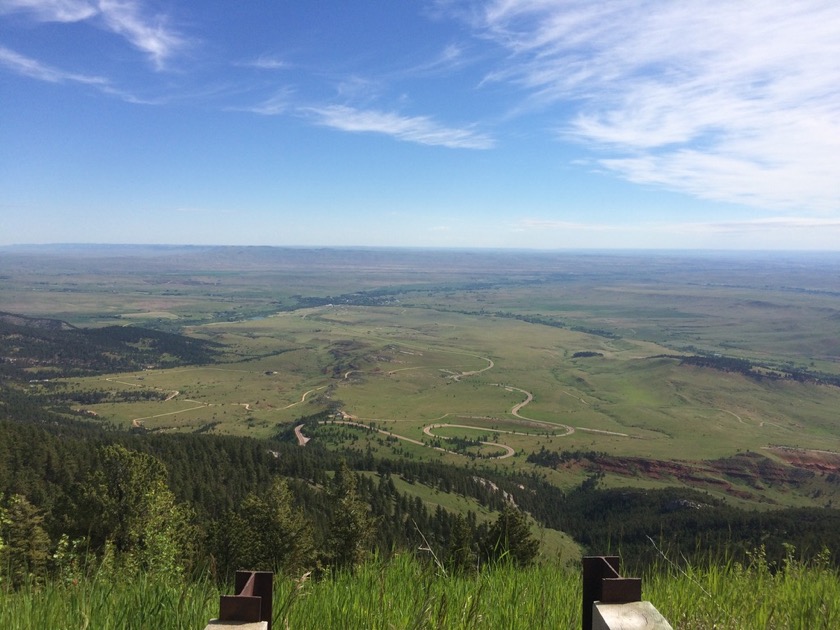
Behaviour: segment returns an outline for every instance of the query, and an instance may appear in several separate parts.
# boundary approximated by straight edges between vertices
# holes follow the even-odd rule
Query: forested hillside
[[[781,561],[789,544],[808,556],[840,547],[840,514],[834,510],[787,510],[758,513],[735,510],[703,494],[681,491],[599,490],[595,479],[566,494],[537,478],[511,476],[403,460],[374,460],[362,453],[337,454],[316,447],[301,449],[297,444],[208,435],[164,436],[111,432],[44,416],[23,423],[6,416],[0,423],[0,482],[8,524],[3,528],[5,562],[42,575],[54,568],[48,560],[61,540],[77,541],[74,547],[102,554],[111,546],[128,557],[144,557],[143,534],[119,538],[118,528],[160,528],[162,523],[144,520],[156,511],[138,499],[138,505],[110,505],[109,491],[123,483],[153,485],[164,505],[177,553],[171,559],[178,567],[204,567],[211,561],[222,576],[238,566],[258,566],[290,571],[353,564],[375,549],[386,555],[401,549],[431,548],[442,562],[472,571],[497,556],[500,537],[517,550],[524,546],[523,564],[536,557],[529,530],[516,523],[517,508],[526,511],[546,526],[566,531],[591,552],[620,548],[630,567],[657,561],[658,548],[704,560],[716,553],[742,558],[763,544],[771,561]],[[477,522],[474,512],[463,515],[428,508],[420,498],[395,490],[394,478],[432,487],[436,492],[464,494],[501,513],[494,527]],[[347,539],[336,540],[336,520],[353,517],[355,525],[346,531],[361,532],[357,551],[347,559],[339,553]],[[254,549],[271,549],[267,536],[287,540],[291,530],[302,548],[260,556]],[[137,523],[119,523],[102,517],[109,512],[137,515]],[[521,540],[510,540],[500,526],[511,528]],[[192,533],[179,543],[183,530]]]
[[[42,318],[32,318],[0,312],[0,375],[19,380],[53,378],[191,364],[204,364],[212,361],[219,348],[215,343],[175,334],[131,326],[110,326],[99,328],[80,329],[61,321]]]
[[[783,561],[792,546],[806,557],[818,556],[837,562],[840,545],[840,512],[832,509],[791,509],[756,512],[738,509],[706,493],[684,489],[602,489],[598,468],[579,486],[564,491],[546,480],[539,467],[554,469],[569,462],[620,467],[632,462],[600,454],[541,450],[528,459],[539,466],[530,473],[491,465],[490,460],[470,459],[464,465],[377,454],[368,447],[299,445],[292,428],[296,423],[313,429],[334,418],[327,411],[282,427],[271,440],[219,435],[199,429],[192,433],[149,432],[141,426],[123,432],[104,422],[89,422],[73,406],[82,394],[95,400],[98,391],[31,393],[31,377],[79,371],[96,373],[176,362],[187,364],[212,361],[218,346],[181,336],[128,327],[81,330],[51,319],[3,318],[4,379],[0,388],[0,551],[3,579],[13,586],[61,575],[78,575],[104,565],[125,571],[184,576],[210,571],[221,579],[240,567],[272,569],[292,575],[352,568],[374,552],[383,557],[405,550],[451,571],[471,573],[504,560],[525,566],[541,558],[537,526],[565,532],[587,552],[600,553],[619,548],[628,566],[639,569],[661,559],[661,553],[706,562],[717,557],[744,560],[761,547],[771,563]],[[474,507],[454,509],[428,499],[437,496],[461,497]],[[137,390],[101,392],[110,399],[140,396]]]

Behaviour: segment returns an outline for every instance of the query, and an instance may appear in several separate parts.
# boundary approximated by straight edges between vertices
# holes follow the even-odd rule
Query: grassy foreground
[[[275,628],[553,628],[580,628],[580,574],[573,569],[547,565],[523,569],[502,567],[470,577],[445,576],[406,555],[390,561],[373,561],[359,568],[354,575],[344,574],[320,581],[275,579]],[[759,553],[750,566],[730,565],[678,570],[665,567],[643,578],[643,593],[676,628],[702,629],[840,628],[840,575],[819,560],[807,565],[791,559],[776,571],[770,570]],[[219,588],[209,580],[183,584],[140,578],[126,583],[103,575],[77,584],[50,583],[10,593],[0,588],[0,627],[9,630],[37,628],[65,629],[200,629],[218,613]]]

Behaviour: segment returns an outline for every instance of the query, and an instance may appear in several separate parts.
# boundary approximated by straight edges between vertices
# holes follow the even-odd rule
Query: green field
[[[213,431],[267,437],[297,418],[330,409],[364,425],[373,422],[380,428],[410,439],[429,442],[431,437],[478,439],[511,446],[518,454],[497,462],[509,466],[525,466],[523,454],[544,447],[569,450],[592,450],[637,457],[695,460],[727,457],[743,450],[779,446],[840,451],[834,410],[840,408],[840,388],[775,380],[764,380],[683,365],[675,358],[653,358],[673,351],[645,341],[605,339],[577,332],[508,319],[436,312],[424,309],[369,307],[321,307],[240,323],[213,324],[189,328],[190,335],[211,337],[243,355],[260,352],[270,355],[201,367],[148,371],[64,381],[70,389],[151,388],[170,394],[170,400],[89,405],[85,409],[124,428],[141,426],[152,431],[196,430],[213,422]],[[574,351],[599,351],[603,356],[572,359]]]
[[[840,453],[840,387],[816,382],[764,377],[683,364],[679,357],[695,353],[749,359],[767,373],[792,369],[836,377],[840,372],[840,278],[837,258],[772,259],[725,256],[518,254],[358,250],[298,251],[229,248],[223,257],[200,251],[164,252],[134,258],[59,254],[37,258],[7,253],[0,293],[5,309],[24,314],[61,318],[77,325],[100,326],[116,322],[175,330],[225,346],[216,364],[60,380],[60,386],[70,391],[153,389],[166,399],[75,405],[90,418],[128,429],[162,432],[199,431],[269,438],[305,417],[328,410],[335,419],[376,427],[376,431],[346,424],[306,428],[310,439],[374,450],[377,454],[472,462],[543,474],[562,487],[578,483],[588,472],[580,467],[543,468],[525,460],[538,449],[588,452],[658,461],[703,462],[755,451],[780,464],[796,457],[815,460]],[[726,479],[734,493],[712,479],[699,485],[734,501],[821,505],[838,496],[830,463],[805,461],[817,476],[796,488]],[[640,475],[610,469],[605,484],[660,485],[690,483],[667,475]]]

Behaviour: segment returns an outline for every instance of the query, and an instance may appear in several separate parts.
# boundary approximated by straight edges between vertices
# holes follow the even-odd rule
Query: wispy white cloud
[[[9,13],[18,12],[27,14],[36,21],[68,23],[72,22],[89,21],[121,36],[149,57],[157,69],[163,69],[171,56],[186,46],[187,40],[168,24],[167,18],[163,15],[149,15],[142,0],[4,0],[0,6],[0,13]]]
[[[170,28],[164,16],[147,17],[143,12],[140,3],[129,0],[98,0],[102,19],[109,29],[123,36],[137,48],[149,55],[156,67],[161,70],[170,56],[176,51],[184,46],[186,42],[179,34]]]
[[[17,74],[52,83],[78,83],[91,86],[103,93],[127,102],[136,104],[159,105],[166,101],[159,99],[144,99],[114,86],[107,78],[93,75],[83,74],[66,71],[25,56],[15,51],[0,45],[0,66],[4,66]]]
[[[18,53],[12,50],[0,45],[0,64],[19,74],[44,81],[55,83],[74,82],[97,86],[103,88],[108,87],[108,80],[102,77],[69,72],[47,65]]]
[[[361,110],[346,106],[309,107],[303,111],[315,117],[317,124],[349,132],[360,132],[381,133],[405,141],[427,145],[442,146],[450,148],[491,149],[495,143],[492,137],[468,128],[464,129],[446,127],[425,116],[403,116],[399,114],[374,110]]]
[[[357,105],[374,102],[382,96],[386,88],[385,84],[381,80],[355,75],[350,75],[337,82],[334,86],[337,98],[345,102],[353,102]]]
[[[98,13],[95,3],[85,0],[4,0],[0,5],[0,13],[25,12],[32,14],[34,18],[40,21],[57,22],[75,22],[87,19]]]
[[[481,37],[492,40],[507,52],[506,59],[485,80],[513,83],[528,93],[530,107],[553,109],[566,117],[560,134],[594,145],[613,155],[600,161],[602,166],[632,181],[655,185],[701,197],[789,211],[833,213],[840,211],[840,40],[840,4],[832,0],[803,0],[798,2],[709,0],[703,3],[615,0],[610,2],[531,0],[497,0],[476,13],[473,23]]]
[[[462,44],[450,43],[441,50],[436,57],[414,66],[399,71],[393,74],[403,77],[422,76],[431,76],[448,74],[467,65],[472,61],[466,54]]]
[[[232,111],[245,111],[267,116],[275,116],[284,114],[288,112],[291,106],[291,101],[294,91],[291,87],[278,91],[272,96],[256,105],[236,108],[231,108]]]
[[[249,61],[241,62],[235,65],[255,68],[265,70],[275,70],[286,69],[291,67],[290,63],[282,59],[268,55],[260,55],[260,56]]]

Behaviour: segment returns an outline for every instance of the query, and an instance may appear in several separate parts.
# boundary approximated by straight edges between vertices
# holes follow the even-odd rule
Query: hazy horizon
[[[737,258],[759,256],[775,257],[780,255],[840,258],[840,250],[824,249],[726,249],[696,248],[603,248],[595,247],[535,248],[448,246],[372,245],[321,245],[317,244],[283,245],[228,244],[216,243],[113,243],[56,242],[52,243],[16,243],[0,245],[0,252],[52,251],[109,252],[118,248],[130,254],[146,250],[209,250],[213,249],[284,250],[295,250],[305,252],[324,250],[353,252],[361,251],[440,253],[513,254],[555,255],[572,254],[614,256],[655,255],[687,257],[710,257],[721,256]]]

